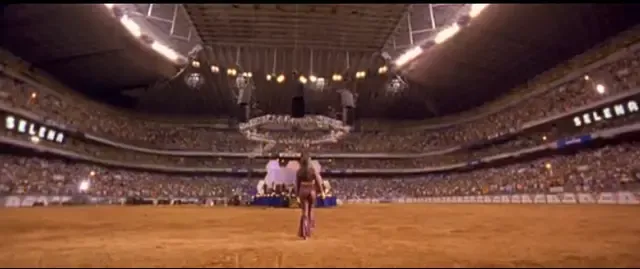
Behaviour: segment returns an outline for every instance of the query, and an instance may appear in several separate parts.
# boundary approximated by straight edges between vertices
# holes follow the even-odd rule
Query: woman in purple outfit
[[[314,220],[313,209],[316,199],[316,188],[320,190],[321,195],[323,195],[324,191],[315,170],[310,163],[310,159],[305,153],[299,161],[300,167],[297,172],[296,179],[296,192],[302,211],[298,234],[301,238],[306,239],[311,236],[311,230],[314,226],[315,221]]]

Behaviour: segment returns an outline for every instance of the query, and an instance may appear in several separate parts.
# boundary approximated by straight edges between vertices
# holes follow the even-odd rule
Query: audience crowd
[[[78,163],[63,160],[13,156],[9,155],[0,155],[0,169],[2,169],[0,179],[0,193],[4,195],[11,194],[74,195],[80,193],[84,193],[97,196],[122,197],[126,196],[145,197],[229,197],[235,194],[241,194],[255,190],[258,179],[237,178],[206,176],[188,176],[177,174],[166,174],[117,169]],[[80,182],[89,181],[89,188],[85,191],[79,191]]]
[[[640,144],[636,143],[630,143],[621,145],[607,146],[602,148],[585,150],[574,155],[558,155],[496,168],[479,169],[467,172],[457,172],[414,178],[364,178],[360,179],[348,178],[332,180],[332,187],[336,196],[348,199],[448,196],[502,194],[530,193],[577,192],[595,192],[629,190],[637,190],[640,186],[640,166],[634,159],[640,157],[639,150]]]
[[[493,168],[480,168],[474,170],[416,176],[398,176],[390,178],[324,178],[330,182],[332,193],[341,199],[364,199],[368,198],[383,199],[443,196],[498,194],[571,192],[595,192],[625,190],[637,190],[640,185],[640,165],[636,161],[640,156],[640,143],[635,141],[592,149],[584,149],[573,154],[559,154]],[[203,197],[229,198],[235,195],[253,195],[257,193],[259,178],[238,177],[238,178],[201,175],[187,175],[155,173],[111,168],[54,159],[48,159],[10,155],[0,155],[0,195],[32,194],[43,195],[74,195],[80,193],[97,196],[120,197],[128,196],[149,197]],[[79,190],[80,182],[89,181],[89,187],[85,190]]]
[[[640,114],[632,114],[625,117],[615,118],[578,128],[560,131],[554,126],[549,127],[550,131],[542,132],[528,132],[504,141],[491,143],[481,147],[460,150],[449,153],[431,155],[418,158],[390,158],[368,159],[359,158],[341,159],[319,159],[324,169],[336,170],[353,169],[369,169],[376,168],[380,169],[417,168],[434,167],[471,162],[482,158],[533,147],[538,145],[553,143],[558,139],[591,132],[600,129],[615,127],[637,122],[640,118]],[[233,157],[189,156],[178,156],[129,151],[103,144],[71,136],[66,138],[66,142],[62,144],[42,140],[37,143],[46,143],[48,147],[59,148],[80,155],[98,159],[130,164],[145,165],[152,165],[169,168],[220,168],[243,169],[264,169],[268,159],[258,158]],[[33,142],[28,135],[5,129],[0,129],[0,136],[26,141]]]

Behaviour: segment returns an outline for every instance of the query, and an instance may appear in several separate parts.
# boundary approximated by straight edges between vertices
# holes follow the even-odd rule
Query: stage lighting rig
[[[397,75],[394,76],[394,77],[387,82],[386,89],[389,92],[394,94],[402,91],[408,88],[408,84],[401,76]]]
[[[326,88],[327,84],[326,79],[319,77],[312,76],[310,79],[310,83],[307,84],[306,87],[312,90],[317,91],[322,91]]]
[[[191,88],[193,89],[197,89],[201,87],[204,83],[204,77],[199,73],[190,73],[184,77],[186,85]]]
[[[238,126],[240,132],[250,140],[271,143],[277,143],[307,145],[327,143],[334,143],[344,137],[350,131],[350,127],[346,125],[341,121],[321,115],[310,115],[300,118],[294,118],[288,115],[277,115],[270,114],[250,119],[249,121]],[[268,131],[272,128],[279,130],[275,132]],[[290,130],[290,132],[282,132],[285,130]]]
[[[251,90],[255,89],[255,85],[253,79],[252,73],[248,72],[244,72],[246,73],[242,73],[242,75],[236,77],[235,82],[235,87],[239,90]]]

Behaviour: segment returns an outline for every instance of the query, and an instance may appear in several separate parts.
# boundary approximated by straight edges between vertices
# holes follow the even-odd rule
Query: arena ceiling
[[[388,116],[394,99],[400,98],[398,92],[387,90],[388,83],[396,77],[388,73],[379,74],[378,69],[388,63],[380,56],[383,48],[392,54],[410,47],[412,42],[422,38],[427,38],[450,22],[464,4],[432,4],[416,5],[398,4],[360,5],[348,4],[300,5],[255,4],[185,4],[183,7],[203,45],[203,50],[198,56],[199,67],[188,66],[182,76],[198,73],[203,75],[205,83],[198,92],[199,97],[179,97],[174,92],[182,92],[184,79],[178,79],[168,87],[164,84],[153,91],[160,91],[163,86],[172,97],[170,102],[181,99],[190,104],[187,108],[196,113],[218,108],[223,112],[232,109],[237,91],[235,87],[236,76],[226,76],[225,70],[232,69],[239,75],[250,72],[257,87],[253,99],[255,107],[262,111],[273,113],[287,113],[290,109],[290,100],[298,85],[298,77],[291,74],[295,72],[308,78],[312,76],[324,78],[327,83],[320,91],[317,86],[307,93],[308,109],[313,113],[327,113],[339,106],[337,90],[346,87],[356,91],[363,116]],[[267,75],[274,78],[281,74],[287,78],[283,83],[267,80]],[[362,71],[367,73],[366,79],[355,80],[355,74]],[[343,81],[331,81],[334,74],[342,75]],[[214,65],[219,72],[213,75],[209,68]],[[410,34],[403,30],[410,28],[414,31]]]
[[[433,47],[416,60],[410,70],[406,72],[408,78],[423,87],[412,88],[406,103],[412,100],[430,99],[439,106],[435,109],[444,114],[469,109],[497,96],[572,57],[583,52],[620,32],[637,25],[640,21],[640,5],[632,4],[526,4],[490,5],[469,27],[467,27],[444,44]]]
[[[456,20],[467,4],[384,4],[376,5],[336,4],[314,5],[238,4],[134,4],[128,13],[147,20],[154,31],[163,32],[172,40],[171,47],[185,55],[197,43],[203,47],[195,54],[198,65],[187,65],[179,75],[169,80],[178,70],[155,52],[139,45],[101,5],[17,5],[6,6],[1,22],[3,28],[1,46],[57,77],[75,89],[86,91],[117,91],[147,87],[135,95],[157,111],[165,113],[232,114],[237,93],[234,80],[243,73],[251,72],[256,88],[253,97],[255,107],[265,112],[286,113],[290,111],[290,98],[298,85],[292,72],[325,78],[328,83],[324,88],[310,91],[307,99],[311,112],[324,113],[339,106],[336,89],[349,88],[357,94],[359,115],[367,117],[423,118],[464,110],[492,98],[637,23],[638,5],[570,4],[544,5],[491,5],[468,27],[446,42],[431,48],[401,72],[409,87],[403,91],[392,91],[387,86],[395,76],[391,71],[378,75],[378,69],[390,62],[382,56],[396,57],[408,49],[429,38]],[[193,73],[201,74],[204,84],[196,89],[186,86],[185,80]],[[266,79],[268,74],[274,78],[283,73],[287,79],[281,83]],[[366,70],[366,79],[354,79],[355,73]],[[341,74],[343,81],[330,81],[333,74]],[[225,74],[228,69],[237,71],[236,77]]]
[[[12,4],[4,7],[0,22],[0,46],[6,49],[30,63],[33,67],[44,70],[74,89],[89,93],[101,93],[105,91],[145,87],[160,79],[172,77],[179,69],[158,54],[145,47],[131,36],[103,5],[83,4],[66,5],[62,4]]]

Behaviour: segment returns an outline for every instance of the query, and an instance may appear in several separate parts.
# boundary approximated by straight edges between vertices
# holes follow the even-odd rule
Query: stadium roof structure
[[[119,89],[127,89],[147,86],[160,79],[171,77],[178,71],[178,67],[169,62],[160,55],[147,48],[124,30],[121,24],[104,5],[88,4],[67,5],[61,4],[38,5],[34,4],[12,4],[4,7],[0,22],[0,46],[30,63],[32,67],[46,71],[69,86],[77,90],[94,93]]]
[[[256,108],[270,113],[287,113],[290,109],[290,99],[299,85],[300,75],[306,80],[323,81],[322,88],[315,81],[307,99],[309,109],[316,113],[328,113],[329,107],[339,107],[337,89],[348,88],[357,94],[358,115],[363,117],[424,118],[465,110],[491,99],[620,32],[638,23],[639,5],[606,4],[528,4],[491,4],[445,42],[434,42],[434,38],[454,24],[463,22],[472,5],[466,4],[309,4],[302,5],[251,4],[119,4],[127,15],[173,50],[188,58],[188,64],[178,66],[132,37],[103,5],[18,5],[7,6],[0,22],[3,29],[1,46],[55,76],[75,89],[92,92],[121,91],[136,88],[148,88],[140,95],[167,96],[168,103],[157,105],[161,111],[231,115],[238,93],[237,78],[249,76],[256,87],[252,99]],[[394,69],[393,61],[417,47],[425,48],[412,62]],[[186,81],[198,74],[199,88],[188,87]],[[408,87],[399,90],[392,86],[399,80]]]
[[[434,46],[418,57],[406,73],[408,78],[422,86],[407,94],[413,98],[405,101],[429,98],[438,105],[436,109],[443,114],[461,111],[481,104],[517,86],[525,83],[539,74],[593,47],[618,33],[637,25],[640,21],[640,5],[634,4],[503,4],[490,6],[467,27],[441,45]]]

